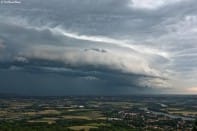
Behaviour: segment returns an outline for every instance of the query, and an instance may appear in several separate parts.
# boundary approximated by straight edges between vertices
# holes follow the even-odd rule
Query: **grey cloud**
[[[84,49],[84,51],[94,51],[98,52],[105,53],[108,51],[104,49],[92,48],[90,49]]]
[[[139,79],[149,77],[147,76],[143,76],[132,74],[125,74],[115,71],[106,69],[96,68],[85,67],[73,69],[75,68],[55,67],[52,61],[53,67],[45,66],[51,62],[47,62],[41,61],[45,64],[42,67],[39,63],[38,67],[36,60],[34,63],[30,63],[22,64],[17,62],[8,64],[7,69],[2,67],[0,71],[1,73],[0,78],[1,76],[1,83],[4,92],[11,90],[17,93],[32,95],[40,95],[40,91],[44,89],[43,95],[50,95],[56,93],[63,95],[72,94],[83,94],[86,92],[88,94],[111,94],[121,94],[121,93],[125,94],[128,89],[131,90],[130,94],[135,93],[144,93],[149,90],[145,85],[138,86]],[[18,76],[12,83],[7,82],[8,78],[14,78]],[[34,84],[29,85],[27,84],[34,82]],[[25,85],[28,85],[27,88],[24,88]],[[56,66],[61,65],[57,63]],[[34,88],[38,86],[40,88]],[[110,91],[113,90],[113,92]]]
[[[7,27],[3,22],[2,27],[4,32],[2,36],[7,41],[8,45],[7,51],[9,55],[12,54],[14,58],[19,57],[40,58],[61,61],[75,65],[84,65],[84,64],[97,66],[106,66],[120,70],[138,73],[143,73],[153,75],[160,75],[157,71],[153,69],[149,66],[147,61],[145,60],[140,52],[131,51],[133,50],[140,51],[141,48],[147,53],[156,53],[159,51],[154,51],[154,49],[146,49],[145,47],[139,47],[131,45],[123,42],[125,41],[120,41],[113,39],[105,37],[83,36],[74,35],[70,33],[65,36],[69,37],[64,38],[55,32],[51,32],[51,29],[36,27],[32,28],[32,27],[25,24],[24,23],[24,27],[20,25],[20,26],[14,24]],[[90,44],[91,46],[94,42],[95,45],[100,46],[98,42],[105,46],[106,44],[106,48],[111,48],[106,43],[113,45],[131,49],[128,53],[124,52],[117,48],[115,50],[111,50],[111,52],[106,52],[106,54],[99,54],[96,52],[82,52],[79,48],[83,48],[82,42],[86,43],[86,45]],[[14,39],[9,39],[9,37],[14,37]],[[74,43],[78,46],[73,46]],[[95,57],[99,58],[96,61]],[[132,62],[134,64],[129,64]],[[74,38],[73,41],[71,38]],[[121,54],[124,53],[124,56]],[[118,60],[121,59],[121,61]]]

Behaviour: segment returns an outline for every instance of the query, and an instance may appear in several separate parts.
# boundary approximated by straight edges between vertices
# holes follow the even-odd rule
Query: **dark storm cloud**
[[[15,93],[24,95],[105,95],[130,94],[150,92],[150,90],[146,88],[132,87],[127,87],[121,86],[121,88],[119,87],[120,83],[119,85],[114,85],[117,83],[108,83],[105,81],[99,80],[101,81],[95,80],[85,80],[81,78],[78,78],[70,76],[65,76],[50,74],[35,74],[37,73],[29,74],[30,73],[19,71],[21,72],[1,72],[2,75],[0,77],[2,81],[1,80],[2,89],[1,87],[2,92]],[[9,80],[7,79],[13,79],[12,83],[8,84]]]
[[[8,92],[20,94],[25,95],[23,94],[30,95],[67,95],[71,94],[78,95],[113,95],[124,94],[145,93],[150,93],[150,89],[144,86],[139,86],[140,78],[149,78],[149,76],[144,76],[136,74],[125,74],[117,71],[104,68],[84,67],[79,68],[63,67],[62,63],[47,61],[32,60],[32,62],[30,63],[19,62],[17,61],[9,63],[1,63],[0,72],[1,72],[0,79],[1,84],[3,92]],[[11,83],[7,82],[11,79],[15,79]]]

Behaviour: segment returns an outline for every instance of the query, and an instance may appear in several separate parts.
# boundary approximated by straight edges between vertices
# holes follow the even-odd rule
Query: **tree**
[[[192,131],[197,131],[197,118],[196,120],[193,127]]]

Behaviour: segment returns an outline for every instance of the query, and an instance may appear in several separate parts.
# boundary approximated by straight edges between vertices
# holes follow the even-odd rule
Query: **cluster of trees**
[[[72,130],[68,128],[69,126],[67,125],[73,125],[72,122],[64,121],[58,121],[60,122],[56,124],[52,124],[40,123],[30,124],[23,122],[1,122],[0,125],[0,131],[70,131]],[[142,131],[143,129],[144,128],[132,129],[126,123],[118,121],[119,122],[110,122],[110,124],[106,126],[98,126],[98,128],[95,128],[89,130],[91,131]],[[192,131],[197,131],[197,119],[194,123],[194,125]],[[76,125],[84,122],[80,121],[82,122],[78,121],[80,122],[74,122]]]
[[[71,125],[65,121],[60,121],[59,123],[55,124],[38,123],[34,123],[18,122],[1,122],[0,125],[0,131],[70,131],[72,130],[67,127],[74,125],[73,124]],[[93,128],[89,130],[91,131],[138,131],[140,130],[132,129],[124,123],[122,122],[113,122],[109,125],[105,126],[98,126],[98,128]],[[77,124],[81,125],[80,122],[73,123]],[[82,120],[81,123],[83,123]],[[81,131],[83,131],[82,129]]]
[[[197,131],[197,120],[196,120],[193,127],[192,131]]]
[[[71,131],[70,129],[60,125],[56,124],[49,125],[47,124],[41,123],[33,125],[34,124],[30,125],[22,123],[16,123],[4,122],[0,124],[0,130],[3,131]]]
[[[142,130],[136,129],[134,129],[122,127],[118,127],[114,126],[106,127],[102,126],[104,127],[94,128],[90,129],[90,131],[144,131],[141,129]]]

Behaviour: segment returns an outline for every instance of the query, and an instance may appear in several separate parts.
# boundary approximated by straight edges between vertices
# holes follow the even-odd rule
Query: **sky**
[[[93,0],[0,0],[0,93],[8,93],[28,95],[119,95],[142,94],[197,94],[197,36],[197,0]]]

